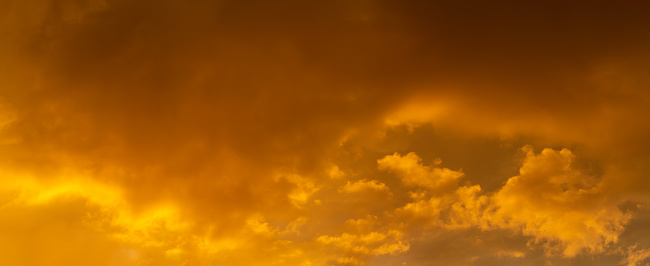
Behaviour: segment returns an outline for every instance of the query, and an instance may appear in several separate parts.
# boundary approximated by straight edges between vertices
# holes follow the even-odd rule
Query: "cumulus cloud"
[[[646,249],[638,248],[636,244],[632,246],[628,247],[626,251],[624,253],[625,258],[622,262],[625,264],[629,266],[635,266],[642,265],[642,263],[647,262],[650,258],[650,249]]]
[[[455,195],[451,196],[452,202],[449,208],[448,220],[445,225],[448,228],[466,228],[472,226],[478,226],[483,228],[487,228],[484,222],[484,216],[491,199],[487,196],[482,194],[480,186],[476,185],[470,187],[466,186],[460,187],[455,191]]]
[[[605,200],[600,182],[597,178],[575,168],[575,156],[569,149],[555,150],[546,148],[536,155],[531,146],[524,146],[525,157],[519,171],[519,175],[509,178],[503,187],[492,193],[485,193],[478,185],[470,186],[460,186],[443,194],[435,194],[426,197],[426,192],[411,193],[414,201],[394,210],[394,215],[413,230],[437,226],[442,228],[457,229],[476,227],[486,230],[503,229],[513,230],[531,238],[530,243],[541,245],[549,256],[558,256],[573,257],[582,252],[597,254],[605,252],[609,244],[615,243],[632,216],[619,208],[617,204]],[[411,158],[418,158],[415,154],[411,153]],[[415,164],[417,168],[423,166]]]
[[[417,200],[417,201],[408,203],[404,206],[396,209],[395,214],[400,221],[404,221],[405,224],[409,226],[422,227],[428,227],[436,225],[439,223],[438,219],[444,207],[441,204],[441,198],[432,197],[428,199]]]
[[[317,242],[326,245],[332,246],[343,251],[344,254],[349,254],[355,257],[345,257],[337,258],[336,261],[340,263],[345,263],[362,264],[361,262],[372,256],[384,255],[388,254],[392,255],[396,255],[409,251],[410,245],[402,239],[403,235],[400,231],[390,230],[385,232],[371,232],[363,234],[354,234],[344,233],[339,236],[332,236],[324,235],[317,238]],[[354,258],[359,256],[359,260]]]
[[[339,189],[339,192],[350,193],[360,192],[367,191],[376,191],[381,192],[390,193],[389,188],[385,184],[375,180],[365,181],[367,180],[363,179],[353,183],[347,182],[347,184]]]
[[[406,185],[419,186],[434,190],[439,190],[450,186],[454,186],[463,175],[462,171],[456,171],[446,168],[439,167],[442,161],[435,161],[433,166],[422,165],[420,158],[414,153],[409,153],[404,156],[397,153],[392,155],[388,155],[383,158],[378,160],[379,169],[391,171],[398,175]]]
[[[522,149],[527,153],[519,175],[511,178],[505,184],[492,198],[494,205],[497,209],[490,221],[499,226],[520,228],[524,234],[532,236],[535,242],[545,242],[547,251],[559,250],[564,256],[573,256],[586,248],[589,252],[602,253],[606,245],[617,241],[631,217],[629,213],[622,212],[615,203],[606,202],[600,186],[596,178],[575,169],[573,163],[575,157],[572,152],[566,149],[559,150],[545,149],[539,154],[534,153],[532,147],[527,146]]]
[[[645,226],[630,226],[635,220],[642,225],[646,209],[625,207],[650,204],[650,155],[648,151],[650,130],[647,64],[650,58],[648,4],[604,1],[560,3],[545,1],[508,1],[487,5],[481,1],[304,1],[225,0],[221,1],[27,0],[0,2],[0,156],[0,222],[7,233],[0,237],[0,264],[15,265],[167,265],[215,265],[442,264],[447,265],[488,264],[540,264],[547,259],[565,265],[584,262],[587,251],[597,259],[607,259],[603,250],[623,248],[639,241],[638,254],[646,247]],[[547,149],[536,152],[527,147],[520,161],[515,160],[524,143]],[[611,260],[626,259],[620,252]]]

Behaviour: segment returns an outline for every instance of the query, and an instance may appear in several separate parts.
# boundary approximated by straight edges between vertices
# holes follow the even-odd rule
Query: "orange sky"
[[[381,0],[268,1],[1,0],[0,13],[0,265],[552,265],[648,265],[650,261],[650,153],[650,4],[640,1],[396,1]]]

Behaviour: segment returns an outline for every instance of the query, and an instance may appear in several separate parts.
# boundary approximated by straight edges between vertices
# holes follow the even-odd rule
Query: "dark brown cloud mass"
[[[242,1],[0,0],[0,235],[0,265],[486,265],[605,264],[644,265],[650,262],[650,178],[650,119],[650,34],[650,5],[641,1],[394,1],[372,0],[328,1]]]

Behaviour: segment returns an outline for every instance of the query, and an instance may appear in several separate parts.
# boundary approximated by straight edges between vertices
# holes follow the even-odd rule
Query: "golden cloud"
[[[650,192],[650,119],[650,81],[647,74],[650,21],[645,3],[598,1],[589,4],[510,1],[499,3],[424,1],[263,1],[253,0],[229,1],[22,0],[0,2],[0,146],[0,265],[443,265],[582,264],[589,262],[640,264],[647,263]]]
[[[534,153],[531,147],[527,146],[522,149],[526,152],[526,157],[520,170],[520,174],[509,179],[506,183],[492,198],[494,206],[498,209],[489,220],[497,226],[506,227],[512,226],[521,228],[524,234],[532,236],[536,242],[546,241],[548,253],[553,250],[555,241],[559,242],[557,247],[564,256],[574,256],[583,249],[587,249],[593,253],[602,253],[606,245],[616,241],[631,217],[629,213],[622,212],[615,204],[604,202],[600,185],[595,178],[573,168],[572,163],[575,157],[568,149],[559,150],[545,149],[538,155]]]
[[[379,165],[379,169],[393,171],[400,177],[405,184],[415,186],[419,186],[434,190],[440,190],[450,186],[454,186],[458,179],[462,178],[463,174],[461,171],[456,171],[446,168],[436,167],[442,162],[436,161],[433,167],[426,166],[421,164],[421,159],[414,153],[410,153],[402,157],[402,156],[396,153],[395,154],[387,156],[377,161]]]

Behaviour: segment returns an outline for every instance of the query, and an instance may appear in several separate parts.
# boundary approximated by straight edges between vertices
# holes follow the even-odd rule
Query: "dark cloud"
[[[408,194],[424,192],[403,183],[399,177],[378,169],[377,160],[393,154],[419,154],[426,166],[439,157],[445,167],[465,173],[458,187],[480,186],[487,197],[499,190],[518,171],[526,157],[517,150],[528,143],[540,150],[569,148],[576,157],[573,167],[599,180],[599,203],[593,209],[648,203],[648,123],[644,117],[650,111],[647,73],[650,46],[648,4],[640,2],[474,1],[163,1],[86,0],[28,1],[0,2],[0,58],[0,171],[10,208],[4,208],[0,215],[28,220],[61,218],[63,229],[34,221],[33,227],[41,229],[33,244],[20,246],[26,253],[38,245],[49,247],[70,230],[95,230],[98,259],[121,265],[149,259],[150,263],[200,263],[249,264],[260,258],[224,254],[231,252],[277,254],[273,263],[293,265],[302,261],[383,264],[372,257],[425,263],[468,264],[464,259],[476,257],[474,263],[518,262],[532,258],[518,240],[498,245],[501,256],[488,256],[488,249],[458,251],[472,256],[443,258],[422,255],[426,250],[442,247],[445,228],[411,230],[384,219],[413,200]],[[100,206],[86,211],[102,218],[95,227],[80,225],[82,203],[56,200],[70,196]],[[323,236],[341,240],[364,243],[374,251],[365,253],[316,241]],[[379,217],[378,223],[361,232],[347,232],[343,223],[368,216]],[[644,254],[647,243],[621,241],[619,255],[607,255],[618,261],[621,254]],[[158,228],[151,222],[172,217],[190,225],[180,228]],[[102,186],[119,205],[77,188]],[[92,259],[69,260],[64,253],[46,255],[69,264],[93,264]],[[68,213],[36,215],[34,207],[25,202],[44,201],[38,208]],[[38,261],[16,255],[8,263],[42,265]],[[18,230],[2,243],[27,236],[26,230]],[[164,239],[162,246],[141,249],[155,239]],[[539,251],[531,263],[562,258],[546,258]],[[359,191],[344,193],[346,185],[359,184]],[[644,231],[632,218],[629,229]],[[487,233],[486,247],[497,238]],[[125,232],[130,223],[140,229]]]

